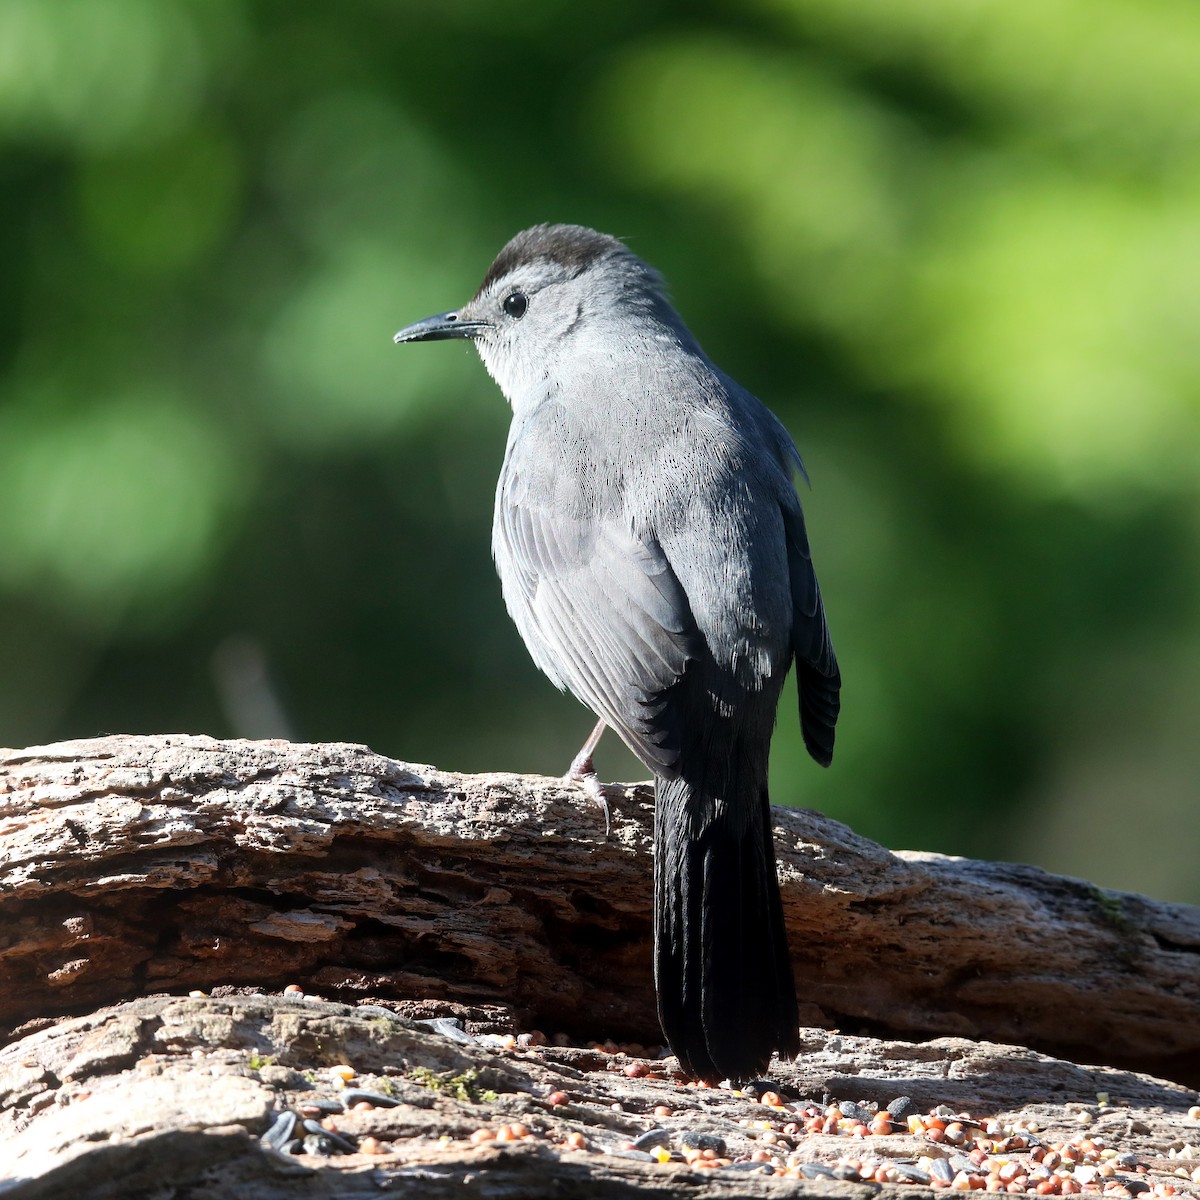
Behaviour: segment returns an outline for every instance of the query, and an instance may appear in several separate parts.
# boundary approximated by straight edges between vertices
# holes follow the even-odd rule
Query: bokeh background
[[[837,763],[825,773],[804,759],[790,697],[774,744],[773,798],[821,808],[888,845],[1030,861],[1113,886],[1200,903],[1200,69],[1200,8],[1191,0],[739,0],[606,0],[606,4],[260,0],[0,0],[0,743],[15,746],[104,732],[184,732],[365,742],[387,754],[450,768],[561,772],[591,725],[589,715],[538,677],[505,614],[489,557],[490,510],[508,409],[467,345],[392,347],[396,327],[464,302],[509,235],[539,220],[580,221],[619,235],[666,274],[678,306],[712,356],[777,410],[801,446],[814,484],[804,503],[846,684]],[[598,760],[609,779],[643,773],[613,738]]]

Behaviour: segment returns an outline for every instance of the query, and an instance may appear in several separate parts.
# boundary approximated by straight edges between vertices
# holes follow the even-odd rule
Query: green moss
[[[1134,925],[1125,911],[1122,901],[1119,895],[1107,891],[1095,885],[1089,885],[1089,893],[1109,925],[1123,934],[1127,934],[1133,931]]]
[[[497,1099],[496,1093],[489,1089],[481,1089],[478,1085],[478,1072],[472,1069],[456,1074],[448,1072],[438,1073],[423,1067],[416,1067],[409,1073],[409,1077],[420,1085],[442,1093],[460,1101],[473,1103],[493,1101]]]

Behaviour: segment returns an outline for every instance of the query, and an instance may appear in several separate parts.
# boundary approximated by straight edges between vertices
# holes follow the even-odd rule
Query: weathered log
[[[305,997],[144,998],[52,1025],[0,1050],[0,1196],[5,1200],[154,1200],[186,1196],[191,1200],[400,1197],[658,1197],[686,1194],[698,1200],[798,1196],[819,1200],[869,1200],[879,1186],[854,1181],[866,1160],[896,1169],[888,1200],[930,1198],[929,1182],[961,1172],[966,1149],[986,1146],[965,1168],[984,1173],[1008,1163],[1035,1172],[1037,1138],[1007,1138],[1017,1121],[1035,1122],[1047,1147],[1086,1135],[1111,1146],[1122,1196],[1153,1184],[1185,1186],[1173,1172],[1194,1162],[1169,1157],[1172,1148],[1200,1141],[1200,1123],[1188,1109],[1196,1095],[1172,1084],[1119,1070],[1076,1066],[1012,1047],[943,1038],[918,1045],[805,1031],[803,1052],[795,1064],[779,1064],[775,1084],[786,1099],[767,1104],[728,1090],[685,1087],[661,1064],[585,1050],[491,1046],[461,1035],[456,1041],[372,1006],[350,1007]],[[880,1108],[905,1093],[915,1113],[943,1104],[994,1127],[932,1142],[901,1118],[890,1130],[863,1139],[847,1127],[807,1132],[805,1100],[826,1094]],[[716,1159],[691,1166],[681,1161],[699,1133]],[[1077,1184],[1099,1176],[1085,1154],[1075,1167]],[[349,1092],[334,1067],[346,1064],[355,1072]],[[771,1178],[764,1171],[804,1173],[804,1180]],[[659,1154],[630,1147],[642,1136]],[[315,1124],[333,1110],[332,1128]]]
[[[651,793],[644,785],[608,789],[615,816],[611,838],[580,789],[557,780],[508,775],[458,775],[390,760],[353,745],[300,745],[172,736],[101,738],[0,753],[0,1026],[12,1031],[26,1022],[153,993],[228,985],[276,988],[293,982],[332,997],[443,1000],[469,1016],[493,1008],[516,1023],[601,1038],[657,1039],[650,966]],[[1053,1054],[1137,1069],[1184,1082],[1200,1079],[1200,910],[1106,890],[1029,867],[887,851],[813,811],[774,810],[785,912],[806,1022],[905,1037],[958,1036],[1021,1043]]]

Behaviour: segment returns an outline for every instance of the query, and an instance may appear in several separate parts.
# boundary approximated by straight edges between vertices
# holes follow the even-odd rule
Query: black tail
[[[766,745],[758,762],[731,763],[720,790],[707,786],[718,781],[693,776],[656,780],[655,845],[655,973],[659,1016],[666,1038],[685,1071],[709,1081],[745,1081],[765,1074],[773,1050],[792,1058],[799,1052],[797,1003],[779,893],[765,777]]]

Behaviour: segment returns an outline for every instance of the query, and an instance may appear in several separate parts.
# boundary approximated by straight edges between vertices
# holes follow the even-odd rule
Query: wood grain
[[[163,737],[110,737],[0,752],[0,1029],[149,994],[228,986],[279,988],[291,982],[344,1001],[371,997],[443,1003],[467,1015],[507,1016],[520,1028],[562,1029],[587,1038],[658,1041],[650,968],[651,793],[644,785],[608,789],[614,817],[611,837],[581,788],[558,780],[509,775],[460,775],[386,759],[363,747]],[[916,1039],[949,1035],[1017,1043],[1059,1056],[1135,1069],[1183,1082],[1200,1080],[1200,910],[1100,888],[1024,866],[888,851],[813,811],[774,810],[785,909],[805,1023]]]

